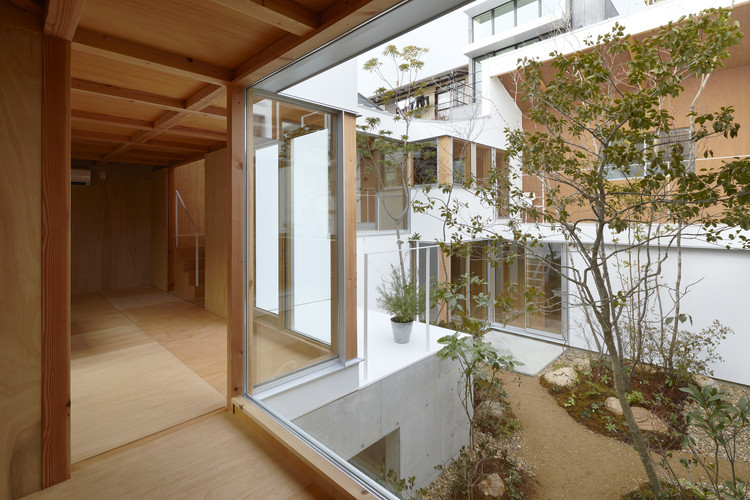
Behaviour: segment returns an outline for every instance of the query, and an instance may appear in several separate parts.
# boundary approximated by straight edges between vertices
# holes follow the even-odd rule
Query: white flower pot
[[[413,322],[403,323],[394,321],[392,317],[391,321],[394,339],[395,342],[401,344],[405,344],[409,342],[412,330]]]

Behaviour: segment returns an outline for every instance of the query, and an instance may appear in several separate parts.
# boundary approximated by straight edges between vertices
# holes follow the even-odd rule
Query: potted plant
[[[422,311],[424,302],[424,291],[418,288],[411,278],[400,272],[398,268],[392,265],[390,275],[378,287],[379,296],[377,300],[378,306],[390,315],[395,343],[405,344],[409,342],[413,323],[415,316]]]

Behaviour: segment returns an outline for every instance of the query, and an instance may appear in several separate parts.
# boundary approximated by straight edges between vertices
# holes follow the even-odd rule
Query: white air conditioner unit
[[[87,169],[71,169],[71,185],[82,186],[86,186],[90,185],[91,181],[91,171]]]

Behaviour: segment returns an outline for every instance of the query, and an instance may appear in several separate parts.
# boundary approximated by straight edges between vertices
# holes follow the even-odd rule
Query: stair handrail
[[[175,248],[179,248],[179,204],[181,204],[193,229],[195,240],[195,286],[199,287],[199,233],[197,227],[190,214],[182,197],[177,189],[175,189]]]

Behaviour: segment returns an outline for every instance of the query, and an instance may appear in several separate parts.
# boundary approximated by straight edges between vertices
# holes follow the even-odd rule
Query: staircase
[[[196,286],[196,256],[195,239],[194,235],[189,235],[181,236],[177,238],[178,245],[175,249],[175,261],[174,288],[172,293],[184,299],[195,303],[202,306],[204,301],[205,285],[205,234],[199,234],[198,243],[198,257],[197,268],[198,278]]]

